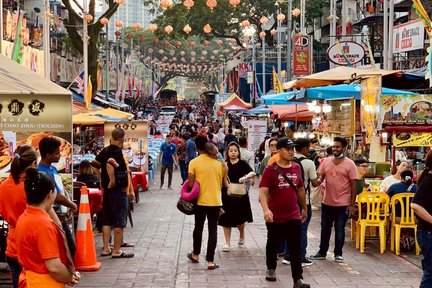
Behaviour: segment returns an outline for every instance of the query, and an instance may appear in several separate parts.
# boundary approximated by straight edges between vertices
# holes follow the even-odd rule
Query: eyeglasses
[[[366,168],[368,168],[368,165],[366,164],[360,164],[359,167]]]

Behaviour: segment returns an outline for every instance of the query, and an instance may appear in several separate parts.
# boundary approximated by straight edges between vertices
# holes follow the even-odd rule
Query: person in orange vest
[[[52,221],[48,213],[52,208],[57,196],[54,179],[48,174],[33,167],[29,167],[25,170],[26,176],[24,187],[28,204],[23,214],[18,219],[15,232],[19,263],[21,264],[25,273],[27,288],[63,288],[66,284],[70,285],[74,285],[78,283],[80,279],[80,273],[75,271],[64,232],[61,226]]]

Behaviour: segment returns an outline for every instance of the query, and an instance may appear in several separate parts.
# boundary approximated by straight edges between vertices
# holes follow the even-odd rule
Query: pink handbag
[[[188,190],[188,186],[189,180],[186,180],[182,186],[181,193],[181,198],[185,201],[192,201],[198,198],[199,193],[200,191],[200,187],[199,183],[195,180],[192,188],[190,192]]]

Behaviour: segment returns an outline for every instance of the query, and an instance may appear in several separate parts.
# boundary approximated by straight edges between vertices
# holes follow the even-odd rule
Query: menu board
[[[254,153],[259,148],[260,144],[264,141],[267,131],[267,121],[265,120],[249,120],[247,124],[248,130],[248,150]]]
[[[406,96],[400,95],[387,95],[381,97],[381,122],[385,125],[432,125],[432,95],[420,95],[414,96],[410,95]]]

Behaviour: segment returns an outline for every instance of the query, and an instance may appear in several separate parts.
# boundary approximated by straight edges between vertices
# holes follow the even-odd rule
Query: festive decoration
[[[124,0],[115,0],[115,4],[116,3],[120,5],[124,3],[126,1]]]
[[[93,16],[89,14],[88,13],[85,17],[86,21],[89,23],[93,21]]]
[[[133,23],[132,26],[132,28],[136,31],[140,29],[141,29],[141,24],[137,22],[138,23]]]
[[[236,7],[240,4],[240,0],[230,0],[229,3],[231,6]]]
[[[166,40],[163,42],[163,46],[165,46],[165,47],[170,45],[170,42]]]
[[[210,25],[208,24],[207,24],[203,27],[203,31],[208,34],[209,33],[211,33],[212,29]]]
[[[268,23],[269,19],[267,17],[263,16],[260,18],[260,22],[262,25],[266,25]]]
[[[152,40],[153,44],[158,45],[160,42],[161,41],[157,38],[155,38]]]
[[[123,22],[119,20],[118,19],[115,23],[115,27],[119,28],[123,27]]]
[[[292,15],[296,17],[297,17],[301,14],[301,10],[297,8],[296,8],[292,10]]]
[[[188,43],[189,47],[195,47],[195,42],[191,41]]]
[[[219,39],[215,41],[216,45],[221,46],[223,43],[223,41]]]
[[[165,26],[164,30],[167,34],[171,34],[169,33],[173,32],[173,27],[171,25],[167,25],[168,26]]]
[[[114,33],[116,37],[120,37],[121,35],[121,31],[115,31],[115,33]]]
[[[204,40],[203,43],[204,46],[207,46],[211,43],[207,40]]]
[[[189,34],[192,30],[190,26],[188,25],[190,24],[186,24],[183,29],[183,31],[187,34]]]
[[[143,36],[142,35],[139,39],[139,41],[142,42],[140,43],[145,42],[146,38]]]
[[[266,33],[263,31],[259,33],[259,35],[260,39],[264,39],[266,37]]]
[[[175,44],[176,47],[181,47],[182,45],[183,44],[179,41],[176,41]]]
[[[285,14],[281,13],[280,12],[277,16],[277,20],[280,22],[283,22],[284,21],[286,17]]]
[[[155,24],[150,24],[148,29],[153,33],[158,29],[158,26]]]
[[[249,27],[250,26],[250,22],[247,20],[245,20],[241,22],[241,26],[245,28],[245,27]]]
[[[206,4],[212,11],[217,5],[217,1],[215,0],[207,0],[206,3]]]
[[[105,26],[107,25],[109,21],[108,18],[107,18],[104,17],[100,19],[100,23]]]
[[[127,34],[126,37],[129,41],[130,40],[133,38],[133,35],[131,34]]]
[[[184,6],[189,10],[190,8],[194,6],[194,1],[192,0],[185,0],[183,3]]]
[[[277,34],[277,30],[276,29],[272,29],[270,32],[271,35],[274,36]]]
[[[163,9],[168,9],[170,6],[171,8],[172,2],[169,0],[161,0],[160,3],[160,7]]]

